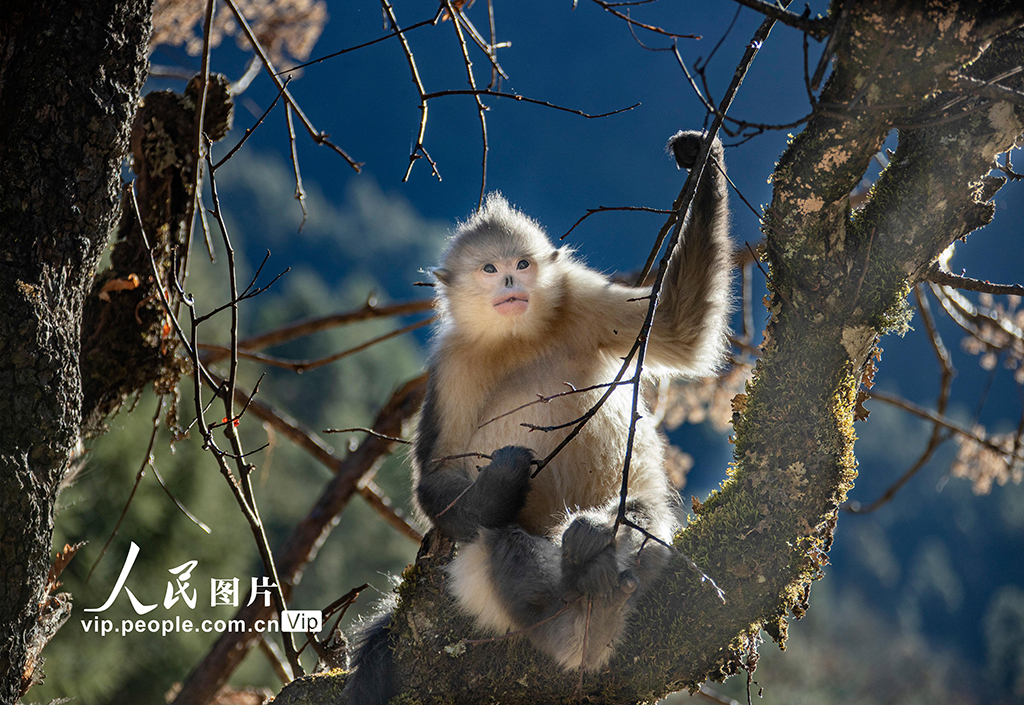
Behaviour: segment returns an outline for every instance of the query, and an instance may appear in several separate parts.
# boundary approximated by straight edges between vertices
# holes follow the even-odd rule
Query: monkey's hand
[[[607,595],[622,593],[623,599],[635,591],[638,585],[637,578],[629,571],[619,571],[612,527],[598,522],[589,517],[582,516],[576,518],[564,532],[562,540],[562,577],[563,587],[567,592],[591,595]]]
[[[672,136],[669,141],[668,146],[672,151],[679,167],[689,170],[695,166],[705,135],[700,131],[690,130],[688,131],[681,131]],[[717,159],[721,162],[723,147],[721,141],[716,137],[711,148],[711,157]]]
[[[514,446],[506,446],[492,453],[490,464],[481,470],[468,499],[475,505],[481,526],[491,528],[497,527],[514,522],[518,514],[525,504],[528,491],[533,453],[529,448]]]

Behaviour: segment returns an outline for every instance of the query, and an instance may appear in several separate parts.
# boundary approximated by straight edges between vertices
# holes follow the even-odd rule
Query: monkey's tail
[[[392,612],[388,611],[373,619],[357,636],[357,646],[353,660],[354,672],[349,678],[345,690],[347,705],[384,705],[397,694],[393,671],[393,653],[390,642],[390,627]]]

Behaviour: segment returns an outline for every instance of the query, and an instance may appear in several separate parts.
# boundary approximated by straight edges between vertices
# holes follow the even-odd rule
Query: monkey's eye
[[[529,261],[525,260],[520,260],[517,264],[517,269],[519,270],[523,270],[529,267]]]
[[[490,274],[496,273],[497,271],[496,267],[492,264],[484,264],[483,271]]]

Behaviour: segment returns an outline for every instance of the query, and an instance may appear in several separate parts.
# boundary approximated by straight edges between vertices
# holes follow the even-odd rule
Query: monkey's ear
[[[440,283],[447,286],[451,284],[452,280],[452,274],[448,270],[441,268],[435,268],[429,271]]]
[[[554,250],[549,256],[549,263],[553,263],[557,261],[561,258],[562,254],[562,249],[564,248],[559,248]]]

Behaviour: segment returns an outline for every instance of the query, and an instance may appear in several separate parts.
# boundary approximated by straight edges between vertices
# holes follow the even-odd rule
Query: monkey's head
[[[477,338],[499,340],[511,337],[531,337],[542,334],[559,311],[564,287],[563,264],[567,255],[552,245],[541,227],[534,221],[509,205],[499,193],[493,193],[488,196],[482,209],[457,228],[442,259],[441,266],[432,271],[439,283],[437,290],[439,306],[444,319],[461,333]]]

